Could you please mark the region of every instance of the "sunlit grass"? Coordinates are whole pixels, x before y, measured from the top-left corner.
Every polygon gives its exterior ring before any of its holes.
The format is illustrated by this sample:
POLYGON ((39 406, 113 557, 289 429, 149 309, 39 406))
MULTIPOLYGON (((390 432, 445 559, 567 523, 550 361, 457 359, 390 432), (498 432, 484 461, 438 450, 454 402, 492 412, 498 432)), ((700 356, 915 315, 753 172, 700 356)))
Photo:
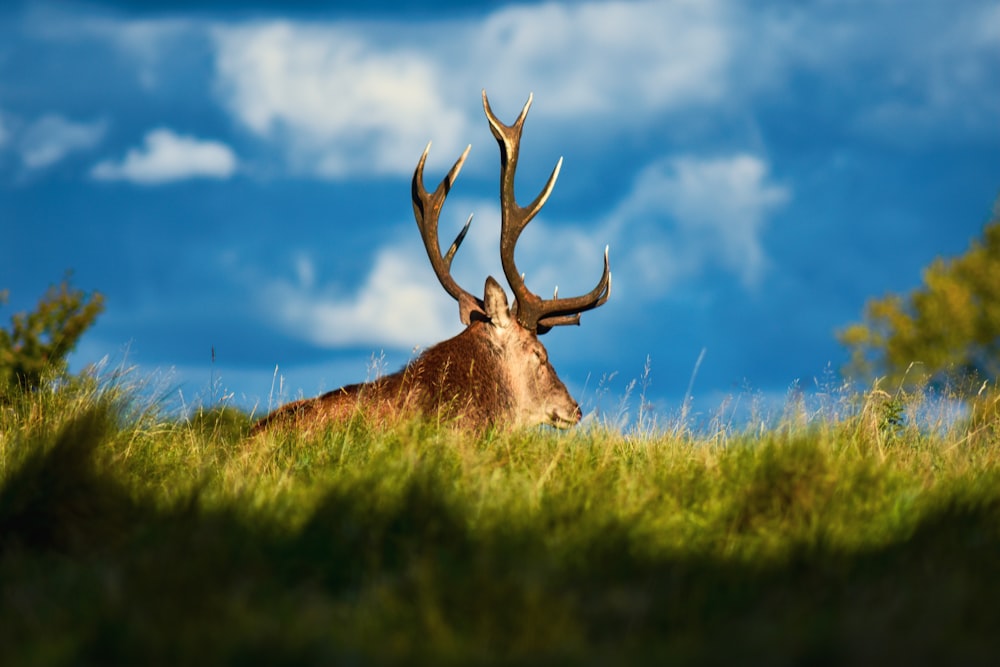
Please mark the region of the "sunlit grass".
POLYGON ((937 657, 964 664, 990 661, 1000 614, 1000 470, 997 404, 986 394, 961 417, 928 392, 833 390, 808 399, 793 393, 777 415, 753 411, 740 422, 725 411, 694 424, 684 411, 672 418, 649 413, 622 428, 622 411, 567 433, 545 430, 475 435, 419 421, 372 425, 361 418, 311 437, 280 431, 248 439, 249 417, 228 407, 199 409, 182 418, 148 398, 127 374, 77 379, 0 405, 0 660, 5 664, 147 663, 189 664, 372 661, 595 663, 624 660, 863 662, 893 655, 919 662, 937 657))

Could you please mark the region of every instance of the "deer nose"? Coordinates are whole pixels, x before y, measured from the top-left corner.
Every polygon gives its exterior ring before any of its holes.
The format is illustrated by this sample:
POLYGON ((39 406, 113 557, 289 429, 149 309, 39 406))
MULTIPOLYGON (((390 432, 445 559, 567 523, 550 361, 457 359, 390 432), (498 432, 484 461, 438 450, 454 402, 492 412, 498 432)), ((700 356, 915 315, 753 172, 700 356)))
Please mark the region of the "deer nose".
POLYGON ((577 403, 573 412, 575 422, 579 422, 582 418, 582 410, 577 403))

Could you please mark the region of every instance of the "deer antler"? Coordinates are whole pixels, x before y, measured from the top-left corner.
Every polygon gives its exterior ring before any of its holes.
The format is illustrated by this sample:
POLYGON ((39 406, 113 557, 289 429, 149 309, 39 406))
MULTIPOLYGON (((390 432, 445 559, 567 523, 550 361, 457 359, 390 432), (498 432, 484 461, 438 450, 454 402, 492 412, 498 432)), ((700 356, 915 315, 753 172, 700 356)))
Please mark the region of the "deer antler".
POLYGON ((472 220, 471 215, 445 254, 441 255, 438 236, 438 225, 441 208, 471 149, 470 144, 455 163, 433 193, 428 193, 423 184, 423 169, 431 146, 428 142, 415 170, 411 186, 414 213, 430 262, 441 284, 448 293, 458 301, 461 321, 466 325, 470 324, 472 311, 485 312, 482 301, 458 285, 451 275, 450 271, 451 263, 467 232, 472 220))
POLYGON ((607 247, 604 256, 604 268, 602 277, 594 289, 582 296, 558 299, 557 293, 550 299, 544 300, 527 289, 522 274, 517 270, 514 258, 514 249, 521 232, 540 210, 550 195, 561 168, 561 157, 543 189, 527 207, 520 207, 515 200, 514 181, 523 124, 532 101, 531 94, 513 125, 507 126, 497 119, 490 106, 485 90, 482 91, 483 105, 493 133, 501 149, 501 166, 500 189, 502 219, 500 249, 503 270, 516 299, 512 309, 519 323, 524 327, 540 335, 557 325, 579 324, 581 313, 603 305, 610 295, 611 279, 607 247))

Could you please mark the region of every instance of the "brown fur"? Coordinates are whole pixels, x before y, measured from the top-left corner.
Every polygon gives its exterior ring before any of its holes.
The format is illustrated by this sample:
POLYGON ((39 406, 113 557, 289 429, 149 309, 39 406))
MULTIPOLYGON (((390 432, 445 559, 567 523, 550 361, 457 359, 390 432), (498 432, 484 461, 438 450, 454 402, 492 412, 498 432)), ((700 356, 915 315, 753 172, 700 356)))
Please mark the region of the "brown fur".
MULTIPOLYGON (((348 385, 315 398, 296 401, 276 410, 255 425, 253 434, 275 427, 290 427, 303 432, 342 422, 359 413, 366 417, 382 420, 419 415, 440 419, 471 429, 482 430, 491 426, 523 425, 518 400, 524 392, 508 369, 505 346, 496 342, 498 334, 494 325, 486 321, 476 321, 456 336, 430 348, 400 371, 368 383, 348 385)), ((549 375, 551 387, 542 387, 543 382, 531 379, 532 389, 556 390, 571 406, 562 411, 570 412, 553 425, 567 426, 579 419, 579 410, 547 361, 537 373, 544 379, 549 375)), ((518 327, 513 333, 521 335, 525 340, 513 341, 517 354, 533 354, 529 348, 543 348, 535 336, 518 327)), ((540 402, 542 397, 531 395, 526 400, 540 402)))
POLYGON ((565 429, 580 420, 580 410, 548 361, 546 350, 535 335, 510 316, 505 293, 496 281, 489 277, 482 309, 462 333, 430 348, 399 372, 368 383, 349 385, 312 399, 296 401, 277 409, 254 425, 253 434, 275 427, 289 427, 304 431, 344 421, 359 413, 370 419, 384 420, 419 415, 441 419, 464 427, 480 430, 493 426, 510 427, 548 424, 565 429))

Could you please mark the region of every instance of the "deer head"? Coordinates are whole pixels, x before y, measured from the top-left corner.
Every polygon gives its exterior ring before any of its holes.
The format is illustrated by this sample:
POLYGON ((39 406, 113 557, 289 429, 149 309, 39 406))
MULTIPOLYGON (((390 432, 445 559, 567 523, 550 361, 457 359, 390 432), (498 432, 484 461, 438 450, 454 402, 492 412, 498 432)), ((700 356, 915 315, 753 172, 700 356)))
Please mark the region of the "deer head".
POLYGON ((480 329, 501 352, 507 370, 515 421, 526 424, 546 423, 567 428, 580 420, 580 410, 549 362, 547 351, 537 338, 555 326, 580 323, 580 313, 603 305, 610 296, 611 278, 607 248, 605 248, 603 274, 594 289, 579 297, 559 298, 557 289, 551 299, 544 299, 529 290, 515 263, 515 246, 522 231, 541 209, 552 192, 562 164, 561 157, 542 191, 528 206, 521 207, 514 197, 514 183, 523 124, 533 99, 530 95, 514 125, 505 125, 493 114, 485 90, 482 95, 484 110, 500 149, 500 182, 501 224, 500 256, 505 277, 514 294, 514 303, 509 307, 505 291, 491 275, 487 280, 482 300, 460 287, 450 274, 451 263, 470 227, 471 215, 446 252, 442 256, 438 236, 438 222, 442 206, 471 149, 467 147, 434 191, 428 193, 423 182, 423 172, 430 145, 426 147, 417 165, 412 182, 413 209, 429 260, 442 287, 458 302, 460 320, 470 328, 479 321, 485 325, 480 329))

